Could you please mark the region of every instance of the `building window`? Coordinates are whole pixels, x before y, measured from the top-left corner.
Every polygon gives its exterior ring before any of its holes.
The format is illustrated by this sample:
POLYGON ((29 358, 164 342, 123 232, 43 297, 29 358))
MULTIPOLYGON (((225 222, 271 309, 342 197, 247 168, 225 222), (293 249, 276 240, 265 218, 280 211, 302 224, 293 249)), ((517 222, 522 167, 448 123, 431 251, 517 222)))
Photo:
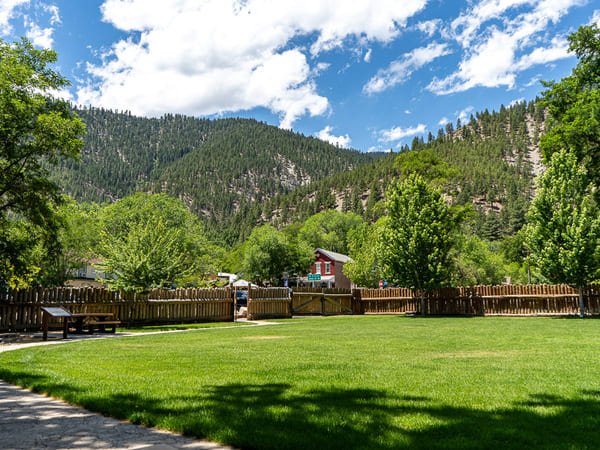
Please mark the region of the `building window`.
POLYGON ((331 263, 329 262, 325 262, 325 273, 327 274, 331 274, 331 263))
POLYGON ((321 262, 316 262, 315 265, 315 273, 317 274, 321 274, 321 262))

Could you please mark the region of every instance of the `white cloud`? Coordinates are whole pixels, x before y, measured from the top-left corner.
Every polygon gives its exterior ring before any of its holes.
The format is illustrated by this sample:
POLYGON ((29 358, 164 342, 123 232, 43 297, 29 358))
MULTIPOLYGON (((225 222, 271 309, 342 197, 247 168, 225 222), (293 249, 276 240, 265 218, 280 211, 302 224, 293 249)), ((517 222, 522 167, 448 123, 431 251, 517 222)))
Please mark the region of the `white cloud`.
POLYGON ((333 128, 331 126, 327 126, 316 134, 316 136, 320 139, 328 142, 334 145, 345 148, 349 147, 351 143, 351 139, 348 134, 339 136, 332 135, 333 128))
POLYGON ((520 98, 515 99, 510 102, 508 106, 511 107, 516 105, 525 101, 525 99, 524 97, 520 97, 520 98))
POLYGON ((50 4, 41 3, 40 5, 44 11, 45 11, 50 14, 50 18, 49 21, 50 25, 56 25, 61 23, 60 12, 58 6, 50 4))
POLYGON ((473 106, 469 106, 458 112, 457 117, 463 123, 467 121, 470 117, 471 113, 475 110, 473 106))
POLYGON ((312 73, 313 76, 317 76, 323 72, 330 68, 331 64, 330 63, 320 62, 313 68, 312 73))
POLYGON ((475 48, 472 55, 460 62, 458 71, 440 80, 434 79, 427 88, 438 95, 464 91, 477 86, 494 87, 505 85, 510 87, 514 86, 515 76, 513 71, 514 47, 514 41, 505 33, 495 31, 491 38, 475 48))
POLYGON ((451 32, 455 39, 464 47, 469 47, 483 24, 491 20, 500 18, 506 11, 516 7, 535 4, 537 0, 483 0, 470 9, 465 13, 463 13, 451 23, 451 32))
POLYGON ((528 54, 521 57, 515 66, 515 70, 525 70, 535 65, 544 64, 569 57, 574 55, 569 53, 568 48, 569 45, 566 39, 554 39, 550 47, 543 48, 541 47, 536 48, 528 54))
POLYGON ((425 34, 429 37, 432 37, 439 28, 441 24, 441 20, 439 19, 426 20, 428 21, 419 22, 416 26, 417 29, 425 34))
POLYGON ((106 0, 102 6, 103 20, 137 37, 116 42, 102 64, 88 67, 94 83, 79 89, 78 102, 128 110, 141 115, 159 115, 165 112, 177 112, 198 115, 265 107, 280 115, 282 127, 290 127, 297 118, 305 114, 322 115, 329 109, 328 99, 319 94, 306 52, 315 55, 352 42, 389 42, 398 36, 407 19, 423 8, 427 0, 380 0, 376 9, 369 0, 341 1, 250 0, 244 1, 228 0, 106 0), (293 38, 309 37, 309 49, 295 47, 293 38))
POLYGON ((53 39, 52 35, 55 30, 51 27, 42 27, 38 22, 39 11, 47 15, 46 20, 52 26, 56 25, 61 23, 60 15, 58 6, 39 1, 32 2, 29 0, 0 0, 0 36, 6 36, 12 34, 13 28, 11 22, 18 18, 22 18, 25 30, 26 37, 36 46, 44 48, 51 48, 53 44, 53 39), (25 14, 25 7, 32 11, 33 16, 25 14))
POLYGON ((404 113, 408 115, 412 114, 412 111, 407 109, 403 111, 405 112, 404 113))
POLYGON ((396 85, 405 82, 411 75, 415 71, 439 57, 446 55, 450 53, 446 44, 431 43, 426 47, 417 48, 408 53, 404 54, 402 58, 394 61, 387 68, 379 70, 376 75, 369 80, 363 87, 363 91, 367 94, 375 94, 391 88, 396 85))
POLYGON ((34 45, 43 48, 52 48, 53 42, 53 37, 52 37, 54 30, 53 28, 41 28, 38 24, 33 22, 27 17, 25 18, 26 36, 34 45))
POLYGON ((364 62, 370 63, 372 54, 372 50, 370 47, 365 54, 364 57, 364 62))
POLYGON ((600 10, 595 10, 590 21, 590 24, 595 24, 600 27, 600 10))
POLYGON ((384 153, 389 153, 393 150, 392 149, 388 147, 384 148, 379 146, 372 146, 367 149, 367 153, 373 153, 377 152, 384 153))
POLYGON ((538 64, 542 64, 566 57, 566 48, 563 40, 555 38, 547 48, 540 46, 539 41, 547 42, 547 38, 542 34, 550 23, 556 23, 574 6, 583 4, 586 0, 483 0, 453 21, 446 34, 457 41, 466 51, 457 71, 441 79, 434 78, 427 89, 439 95, 464 91, 478 86, 489 87, 505 86, 509 88, 514 88, 517 73, 538 64), (511 18, 502 15, 510 9, 518 9, 517 13, 511 18), (491 20, 495 21, 485 29, 480 29, 491 20), (527 50, 535 44, 539 47, 532 50, 527 50))
POLYGON ((413 127, 404 128, 400 127, 394 127, 390 129, 385 130, 381 130, 379 133, 380 136, 378 140, 380 142, 392 142, 400 140, 406 137, 422 134, 426 131, 426 126, 423 124, 418 124, 417 126, 413 127))
POLYGON ((439 120, 438 125, 443 126, 444 126, 449 123, 450 123, 450 120, 446 117, 444 116, 439 120))
POLYGON ((12 27, 9 21, 14 18, 16 14, 17 8, 21 6, 29 3, 29 0, 0 0, 0 35, 3 36, 9 35, 12 31, 12 27))

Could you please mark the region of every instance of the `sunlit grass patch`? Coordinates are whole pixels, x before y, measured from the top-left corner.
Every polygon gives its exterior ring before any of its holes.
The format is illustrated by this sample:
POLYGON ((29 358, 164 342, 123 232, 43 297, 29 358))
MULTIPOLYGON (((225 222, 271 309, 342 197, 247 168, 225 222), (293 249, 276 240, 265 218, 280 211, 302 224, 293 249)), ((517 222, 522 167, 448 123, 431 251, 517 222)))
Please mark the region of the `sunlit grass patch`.
POLYGON ((0 355, 0 377, 115 417, 246 448, 340 448, 383 449, 394 448, 593 448, 600 438, 600 321, 541 318, 420 318, 363 316, 291 320, 277 325, 212 329, 73 343, 62 346, 33 348, 0 355))

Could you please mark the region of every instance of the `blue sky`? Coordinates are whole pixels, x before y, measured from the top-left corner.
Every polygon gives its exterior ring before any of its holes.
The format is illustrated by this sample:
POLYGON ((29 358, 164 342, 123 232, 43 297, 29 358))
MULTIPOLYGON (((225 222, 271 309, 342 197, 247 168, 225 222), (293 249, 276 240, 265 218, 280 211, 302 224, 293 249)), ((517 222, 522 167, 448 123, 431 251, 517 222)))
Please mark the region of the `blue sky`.
POLYGON ((150 116, 177 113, 206 117, 250 117, 364 151, 394 149, 447 123, 475 112, 533 98, 543 90, 539 80, 557 80, 568 74, 577 62, 567 51, 566 36, 583 24, 600 23, 600 4, 592 0, 474 0, 470 1, 410 0, 81 0, 0 0, 0 37, 10 41, 26 34, 37 46, 54 48, 59 54, 58 70, 73 82, 68 92, 60 93, 78 104, 88 104, 150 116))

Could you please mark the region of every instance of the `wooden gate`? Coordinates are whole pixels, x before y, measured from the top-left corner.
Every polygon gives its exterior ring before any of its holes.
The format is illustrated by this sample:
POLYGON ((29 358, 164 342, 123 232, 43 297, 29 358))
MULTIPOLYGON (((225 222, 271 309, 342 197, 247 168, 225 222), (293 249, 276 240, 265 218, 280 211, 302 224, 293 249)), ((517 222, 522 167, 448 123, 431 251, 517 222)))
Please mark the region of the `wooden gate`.
POLYGON ((289 288, 257 288, 249 287, 248 294, 248 319, 288 318, 292 316, 290 309, 289 288))
POLYGON ((293 290, 292 299, 292 314, 297 315, 328 315, 353 314, 352 304, 353 298, 351 289, 325 289, 303 288, 297 288, 293 290))

